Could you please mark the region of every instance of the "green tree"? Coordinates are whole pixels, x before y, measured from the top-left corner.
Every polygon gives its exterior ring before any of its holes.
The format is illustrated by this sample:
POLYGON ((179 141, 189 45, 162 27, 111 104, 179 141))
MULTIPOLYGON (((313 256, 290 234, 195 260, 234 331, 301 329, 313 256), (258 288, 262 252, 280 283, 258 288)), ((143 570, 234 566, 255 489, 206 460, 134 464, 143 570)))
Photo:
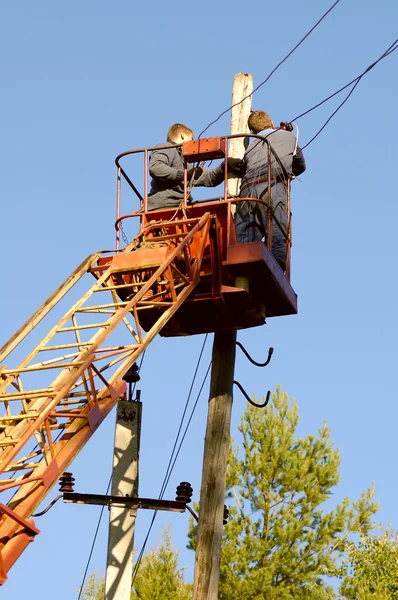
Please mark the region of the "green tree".
POLYGON ((184 569, 178 568, 178 561, 179 557, 178 552, 174 551, 171 545, 171 535, 169 529, 164 533, 162 543, 145 555, 135 581, 132 599, 137 600, 191 600, 191 592, 192 586, 184 581, 184 569))
POLYGON ((386 530, 379 536, 363 535, 358 545, 351 541, 346 546, 347 556, 342 565, 342 573, 343 581, 340 587, 341 599, 380 600, 393 600, 398 599, 398 539, 397 532, 386 530))
MULTIPOLYGON (((172 548, 171 541, 171 535, 169 530, 164 532, 161 543, 155 548, 149 551, 144 557, 135 580, 131 596, 131 600, 191 600, 191 595, 192 586, 184 581, 184 569, 179 568, 178 564, 179 554, 172 548)), ((89 579, 85 587, 82 597, 83 600, 104 600, 104 583, 103 579, 98 581, 96 574, 93 574, 89 579)))
MULTIPOLYGON (((339 574, 338 565, 350 532, 368 532, 372 525, 372 517, 379 507, 372 501, 373 489, 364 492, 359 500, 351 505, 347 497, 332 510, 326 510, 325 502, 330 499, 339 480, 340 455, 330 440, 330 431, 324 424, 317 436, 295 437, 299 420, 298 409, 295 401, 290 407, 287 395, 279 389, 266 409, 260 409, 249 406, 241 421, 239 429, 243 438, 243 449, 231 448, 227 476, 227 497, 235 498, 236 506, 230 506, 230 519, 224 530, 220 576, 219 600, 243 599, 248 600, 318 600, 335 598, 335 592, 325 579, 339 574)), ((195 526, 191 524, 189 547, 194 548, 196 532, 195 526)))
POLYGON ((95 572, 90 575, 84 587, 82 595, 82 600, 103 600, 104 598, 105 587, 104 586, 104 578, 98 576, 95 572))

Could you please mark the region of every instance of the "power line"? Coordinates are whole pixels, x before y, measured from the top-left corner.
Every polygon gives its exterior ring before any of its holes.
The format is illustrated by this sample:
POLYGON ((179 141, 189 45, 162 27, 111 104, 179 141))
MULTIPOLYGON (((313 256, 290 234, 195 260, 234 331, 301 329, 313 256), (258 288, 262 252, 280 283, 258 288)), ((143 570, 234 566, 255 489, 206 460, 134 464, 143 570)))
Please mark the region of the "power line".
MULTIPOLYGON (((309 109, 300 114, 289 122, 294 123, 299 119, 308 114, 340 93, 351 86, 352 88, 344 99, 328 118, 322 126, 306 145, 301 148, 302 150, 309 146, 320 134, 331 120, 348 100, 363 77, 382 60, 391 54, 396 50, 398 50, 398 37, 380 57, 365 69, 362 73, 315 105, 309 109)), ((267 135, 267 139, 280 128, 277 128, 267 135)))
MULTIPOLYGON (((159 498, 162 498, 170 478, 175 465, 184 440, 191 422, 199 400, 205 383, 209 373, 211 365, 211 362, 210 362, 195 401, 194 405, 192 409, 176 454, 168 475, 167 472, 163 482, 159 498)), ((139 569, 141 564, 146 545, 155 520, 157 515, 157 511, 155 511, 150 524, 144 541, 133 570, 132 581, 133 586, 139 569)), ((197 367, 195 371, 195 377, 197 372, 197 367)), ((173 449, 174 450, 176 443, 173 449)))
MULTIPOLYGON (((96 542, 105 506, 102 506, 101 509, 96 528, 93 539, 88 558, 81 585, 78 597, 78 600, 80 600, 83 590, 87 574, 91 560, 94 549, 96 542)), ((111 484, 112 478, 112 474, 111 474, 106 491, 106 495, 108 494, 111 484)))
MULTIPOLYGON (((211 362, 210 362, 197 397, 187 424, 182 438, 176 455, 170 472, 165 485, 166 487, 171 476, 172 472, 180 451, 187 432, 195 411, 202 391, 210 370, 211 362)), ((155 511, 153 516, 146 536, 138 558, 136 562, 135 566, 133 570, 132 585, 133 585, 139 569, 145 549, 152 528, 157 515, 157 511, 155 511)))
POLYGON ((319 135, 325 128, 330 121, 348 100, 363 77, 375 66, 383 59, 385 58, 393 52, 398 49, 398 37, 377 60, 370 65, 359 75, 347 84, 311 108, 294 118, 293 121, 297 120, 311 112, 347 88, 352 85, 351 89, 344 99, 328 118, 318 131, 302 149, 303 149, 310 145, 319 135))
POLYGON ((198 403, 200 396, 211 367, 211 361, 210 361, 200 389, 198 393, 197 398, 193 407, 185 429, 178 448, 176 455, 174 459, 170 473, 166 482, 166 487, 168 483, 171 475, 171 474, 176 462, 186 435, 198 403))
POLYGON ((329 8, 315 24, 305 35, 293 48, 277 65, 269 74, 253 91, 238 102, 232 105, 227 109, 222 112, 217 118, 207 125, 205 129, 199 134, 198 139, 209 129, 211 125, 215 124, 222 116, 251 96, 261 87, 268 82, 271 77, 277 70, 295 51, 305 40, 318 26, 324 19, 334 8, 341 0, 336 0, 333 5, 329 8))
POLYGON ((295 117, 292 121, 295 121, 306 115, 314 110, 341 92, 361 78, 377 64, 381 60, 390 54, 397 49, 396 44, 398 43, 398 39, 396 39, 377 61, 376 61, 369 66, 358 76, 353 79, 348 83, 332 94, 327 97, 323 100, 304 112, 295 117))
MULTIPOLYGON (((180 422, 176 437, 170 457, 166 472, 160 493, 160 499, 162 498, 167 486, 171 474, 172 468, 169 475, 170 466, 173 460, 174 453, 182 427, 186 412, 188 408, 189 402, 200 364, 201 360, 207 340, 209 334, 206 334, 204 339, 193 377, 183 412, 180 422)), ((174 468, 175 461, 173 465, 174 468)))
POLYGON ((359 83, 361 79, 358 79, 350 91, 345 98, 335 110, 328 118, 322 126, 315 135, 311 138, 309 142, 303 146, 302 150, 309 146, 320 134, 325 128, 330 121, 337 113, 347 101, 352 94, 359 83))
MULTIPOLYGON (((173 454, 178 438, 178 433, 177 436, 163 482, 161 488, 159 499, 163 498, 164 493, 171 475, 183 442, 194 413, 196 409, 200 396, 209 372, 210 364, 198 392, 197 397, 186 426, 185 430, 172 466, 170 470, 169 469, 173 454)), ((133 585, 139 569, 147 542, 155 520, 157 515, 157 511, 155 511, 152 518, 148 531, 133 570, 132 585, 133 585)), ((206 336, 197 364, 189 393, 190 396, 203 352, 205 343, 208 336, 206 336)), ((181 431, 182 421, 180 422, 179 432, 181 431)), ((184 411, 184 415, 186 411, 186 407, 184 411)))

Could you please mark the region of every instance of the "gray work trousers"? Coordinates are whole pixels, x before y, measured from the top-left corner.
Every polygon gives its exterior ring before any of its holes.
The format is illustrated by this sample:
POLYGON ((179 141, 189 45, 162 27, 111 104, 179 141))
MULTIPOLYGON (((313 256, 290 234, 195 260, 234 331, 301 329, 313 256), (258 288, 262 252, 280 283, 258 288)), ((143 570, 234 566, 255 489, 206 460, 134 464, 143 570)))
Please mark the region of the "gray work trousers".
MULTIPOLYGON (((237 243, 244 243, 258 241, 264 241, 267 245, 267 234, 268 228, 267 207, 263 204, 247 201, 238 203, 234 219, 237 243)), ((286 240, 287 222, 285 185, 282 183, 277 183, 271 186, 271 201, 274 215, 282 227, 283 233, 273 218, 272 231, 272 253, 284 272, 286 268, 286 240)), ((257 198, 267 201, 267 181, 259 184, 247 187, 240 193, 240 197, 257 198)))

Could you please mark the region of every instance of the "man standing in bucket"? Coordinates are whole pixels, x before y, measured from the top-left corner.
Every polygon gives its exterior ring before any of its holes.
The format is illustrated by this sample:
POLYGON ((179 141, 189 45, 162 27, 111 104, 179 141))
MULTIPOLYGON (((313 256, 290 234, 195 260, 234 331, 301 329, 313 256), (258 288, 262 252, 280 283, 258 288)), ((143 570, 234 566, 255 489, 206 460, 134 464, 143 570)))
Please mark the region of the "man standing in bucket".
MULTIPOLYGON (((240 171, 242 178, 240 193, 240 198, 256 198, 264 201, 268 200, 268 147, 271 147, 271 177, 270 186, 272 211, 274 217, 272 225, 272 253, 282 269, 286 269, 287 205, 287 179, 298 176, 305 171, 306 167, 304 156, 290 127, 286 124, 276 129, 268 114, 262 111, 253 111, 248 120, 248 126, 251 133, 263 136, 265 140, 255 139, 249 145, 245 153, 240 171)), ((235 218, 235 226, 237 243, 244 243, 264 240, 267 244, 267 207, 263 204, 246 201, 237 203, 235 218)))
MULTIPOLYGON (((182 143, 193 139, 193 133, 191 129, 181 123, 176 123, 169 128, 167 135, 167 143, 159 144, 159 146, 167 146, 152 151, 149 163, 149 171, 152 178, 150 192, 148 196, 148 211, 172 207, 178 207, 184 198, 184 161, 181 150, 182 143)), ((224 181, 224 164, 222 163, 212 170, 205 170, 201 167, 196 167, 191 164, 188 165, 188 183, 193 179, 195 186, 215 187, 224 181)), ((188 201, 193 200, 189 196, 188 201)))

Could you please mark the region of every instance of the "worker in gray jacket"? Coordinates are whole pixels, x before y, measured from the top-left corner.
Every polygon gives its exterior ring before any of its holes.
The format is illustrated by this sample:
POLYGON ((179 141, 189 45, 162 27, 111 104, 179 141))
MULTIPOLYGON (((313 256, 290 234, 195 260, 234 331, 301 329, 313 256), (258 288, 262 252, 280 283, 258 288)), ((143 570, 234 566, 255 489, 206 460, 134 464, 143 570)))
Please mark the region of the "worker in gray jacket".
MULTIPOLYGON (((305 171, 306 167, 305 161, 302 151, 297 145, 296 137, 287 126, 276 129, 268 114, 262 111, 253 111, 248 120, 248 127, 252 133, 264 137, 266 141, 256 139, 251 142, 246 150, 240 172, 242 179, 240 191, 240 198, 257 198, 267 202, 268 194, 268 143, 271 148, 271 181, 270 186, 272 210, 283 231, 279 227, 273 218, 272 235, 272 253, 284 271, 286 267, 286 245, 287 223, 286 203, 287 195, 287 179, 299 175, 305 171)), ((238 243, 243 243, 263 240, 267 243, 267 210, 266 205, 247 201, 238 203, 235 215, 235 229, 238 243)))
MULTIPOLYGON (((167 147, 162 149, 156 149, 152 151, 149 163, 149 171, 152 178, 150 192, 148 196, 148 210, 179 206, 184 197, 184 161, 179 144, 193 139, 193 131, 182 124, 176 123, 170 127, 167 136, 167 147)), ((191 167, 188 171, 188 183, 193 179, 195 186, 213 187, 219 185, 224 179, 224 162, 212 170, 203 171, 202 167, 191 167)), ((164 142, 158 146, 165 146, 164 142)), ((190 196, 187 200, 193 200, 190 196)))

